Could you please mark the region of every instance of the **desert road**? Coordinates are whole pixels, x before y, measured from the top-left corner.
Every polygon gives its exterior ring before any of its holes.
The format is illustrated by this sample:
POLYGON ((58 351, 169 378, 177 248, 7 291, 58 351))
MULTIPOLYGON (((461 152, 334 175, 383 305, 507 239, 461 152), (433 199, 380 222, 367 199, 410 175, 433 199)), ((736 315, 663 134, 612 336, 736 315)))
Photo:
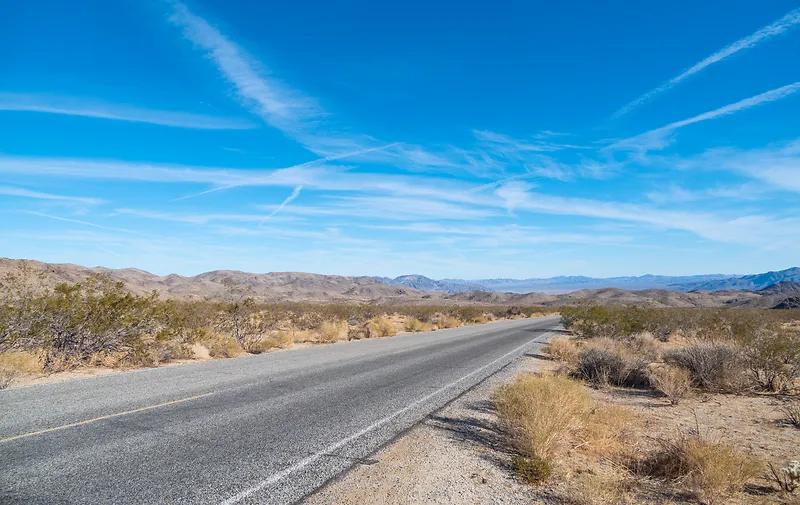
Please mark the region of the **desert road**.
POLYGON ((556 317, 495 322, 489 324, 293 350, 243 358, 202 362, 0 391, 0 504, 292 504, 355 464, 369 464, 369 455, 411 426, 526 352, 535 352, 559 323, 556 317))

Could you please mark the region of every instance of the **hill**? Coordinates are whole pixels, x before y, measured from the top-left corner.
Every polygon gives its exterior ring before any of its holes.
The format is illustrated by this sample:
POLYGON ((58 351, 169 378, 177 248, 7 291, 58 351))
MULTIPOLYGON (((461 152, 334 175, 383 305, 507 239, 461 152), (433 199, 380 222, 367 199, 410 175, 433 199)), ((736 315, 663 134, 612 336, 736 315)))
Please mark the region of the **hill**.
MULTIPOLYGON (((554 306, 581 304, 603 304, 660 307, 743 307, 766 308, 795 306, 800 291, 800 283, 780 282, 756 291, 731 289, 682 291, 662 289, 627 290, 618 288, 580 289, 565 293, 499 293, 475 284, 433 280, 420 275, 406 275, 394 279, 378 277, 356 277, 293 272, 251 273, 232 270, 218 270, 187 277, 174 274, 160 276, 135 268, 111 269, 100 267, 91 268, 70 264, 50 264, 29 260, 0 259, 0 278, 10 273, 22 274, 31 282, 51 288, 60 283, 78 283, 97 273, 106 273, 113 279, 124 282, 127 290, 137 294, 145 294, 155 291, 166 298, 213 299, 222 300, 247 295, 263 301, 332 302, 370 303, 390 305, 410 304, 533 305, 554 306)), ((769 279, 783 279, 781 271, 762 275, 769 279)), ((577 282, 573 276, 569 282, 577 282)))
POLYGON ((20 272, 23 267, 29 268, 27 275, 41 276, 41 284, 46 287, 52 287, 60 283, 75 283, 83 281, 94 273, 106 273, 116 280, 124 282, 127 290, 137 294, 145 294, 155 291, 165 297, 227 299, 246 292, 261 300, 268 301, 368 301, 390 299, 421 299, 425 293, 414 289, 382 283, 368 277, 353 277, 292 272, 278 272, 259 274, 228 270, 220 270, 203 273, 196 276, 186 277, 174 274, 160 276, 138 269, 110 269, 102 267, 89 268, 71 264, 49 264, 31 260, 0 259, 0 277, 12 272, 20 272))

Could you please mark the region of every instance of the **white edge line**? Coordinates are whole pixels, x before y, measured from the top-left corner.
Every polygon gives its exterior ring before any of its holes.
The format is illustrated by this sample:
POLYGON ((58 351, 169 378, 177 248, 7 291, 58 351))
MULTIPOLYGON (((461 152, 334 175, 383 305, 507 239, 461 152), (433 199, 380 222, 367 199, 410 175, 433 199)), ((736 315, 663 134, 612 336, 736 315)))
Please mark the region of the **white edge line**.
POLYGON ((277 482, 315 462, 326 455, 332 453, 364 435, 380 427, 418 405, 428 400, 461 382, 507 358, 535 342, 541 337, 552 335, 552 330, 550 332, 540 335, 489 363, 427 395, 411 403, 405 407, 379 420, 359 431, 335 443, 281 471, 272 475, 253 486, 220 503, 220 505, 233 505, 266 487, 277 482))

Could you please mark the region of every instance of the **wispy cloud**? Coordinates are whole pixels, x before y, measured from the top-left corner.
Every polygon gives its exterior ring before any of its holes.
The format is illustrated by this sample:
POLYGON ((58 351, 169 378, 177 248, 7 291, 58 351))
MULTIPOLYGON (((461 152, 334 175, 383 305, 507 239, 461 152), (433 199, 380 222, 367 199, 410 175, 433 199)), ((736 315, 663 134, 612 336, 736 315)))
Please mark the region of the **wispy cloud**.
POLYGON ((743 50, 750 48, 763 41, 783 33, 800 23, 800 7, 793 10, 775 22, 760 29, 754 33, 735 42, 711 55, 664 83, 627 104, 615 113, 612 117, 619 117, 629 112, 639 105, 659 94, 670 89, 682 81, 695 74, 700 72, 709 66, 721 61, 743 50))
POLYGON ((145 109, 128 105, 107 103, 90 99, 71 97, 61 97, 20 93, 0 93, 0 111, 23 111, 87 117, 112 120, 153 124, 157 125, 193 129, 220 130, 238 130, 256 128, 255 124, 246 120, 232 119, 191 113, 145 109))
POLYGON ((128 229, 111 227, 85 221, 73 219, 32 211, 26 211, 27 214, 58 221, 67 222, 75 224, 114 231, 119 231, 129 233, 135 233, 135 231, 128 229))
MULTIPOLYGON (((286 171, 295 170, 306 167, 323 164, 329 161, 339 160, 360 155, 371 152, 389 148, 399 143, 388 144, 388 145, 335 155, 328 156, 282 169, 276 169, 286 171)), ((171 200, 174 201, 179 201, 197 197, 224 190, 251 185, 260 185, 261 178, 252 178, 238 183, 219 186, 202 192, 187 195, 171 200)))
POLYGON ((746 176, 766 184, 775 189, 800 193, 800 139, 796 139, 790 142, 754 149, 722 148, 711 149, 699 155, 687 158, 668 158, 663 161, 670 166, 686 170, 723 170, 746 176))
POLYGON ((0 186, 0 195, 12 196, 16 197, 57 201, 90 205, 97 205, 103 203, 104 200, 93 198, 68 196, 39 192, 16 187, 4 186, 0 186))
POLYGON ((712 111, 706 112, 690 118, 674 122, 659 128, 616 142, 607 148, 614 150, 627 150, 643 152, 661 149, 670 144, 670 136, 673 131, 688 125, 728 115, 766 103, 784 98, 800 90, 800 82, 797 82, 724 106, 712 111))
POLYGON ((205 20, 191 12, 186 5, 178 1, 171 1, 172 13, 170 21, 182 29, 185 37, 203 50, 225 78, 234 86, 239 97, 245 106, 272 126, 295 138, 303 137, 305 132, 326 115, 314 100, 299 93, 272 76, 267 68, 243 49, 223 35, 220 31, 205 20))

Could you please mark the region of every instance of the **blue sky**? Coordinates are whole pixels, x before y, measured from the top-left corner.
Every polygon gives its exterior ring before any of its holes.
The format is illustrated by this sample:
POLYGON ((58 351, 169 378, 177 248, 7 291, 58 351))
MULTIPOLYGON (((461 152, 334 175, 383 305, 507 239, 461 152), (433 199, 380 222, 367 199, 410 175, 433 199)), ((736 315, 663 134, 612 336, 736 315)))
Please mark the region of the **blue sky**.
POLYGON ((463 278, 716 273, 746 273, 785 268, 800 262, 800 7, 796 1, 742 2, 417 2, 288 2, 32 0, 8 3, 0 23, 0 249, 0 256, 191 274, 214 269, 396 276, 407 273, 463 278))

